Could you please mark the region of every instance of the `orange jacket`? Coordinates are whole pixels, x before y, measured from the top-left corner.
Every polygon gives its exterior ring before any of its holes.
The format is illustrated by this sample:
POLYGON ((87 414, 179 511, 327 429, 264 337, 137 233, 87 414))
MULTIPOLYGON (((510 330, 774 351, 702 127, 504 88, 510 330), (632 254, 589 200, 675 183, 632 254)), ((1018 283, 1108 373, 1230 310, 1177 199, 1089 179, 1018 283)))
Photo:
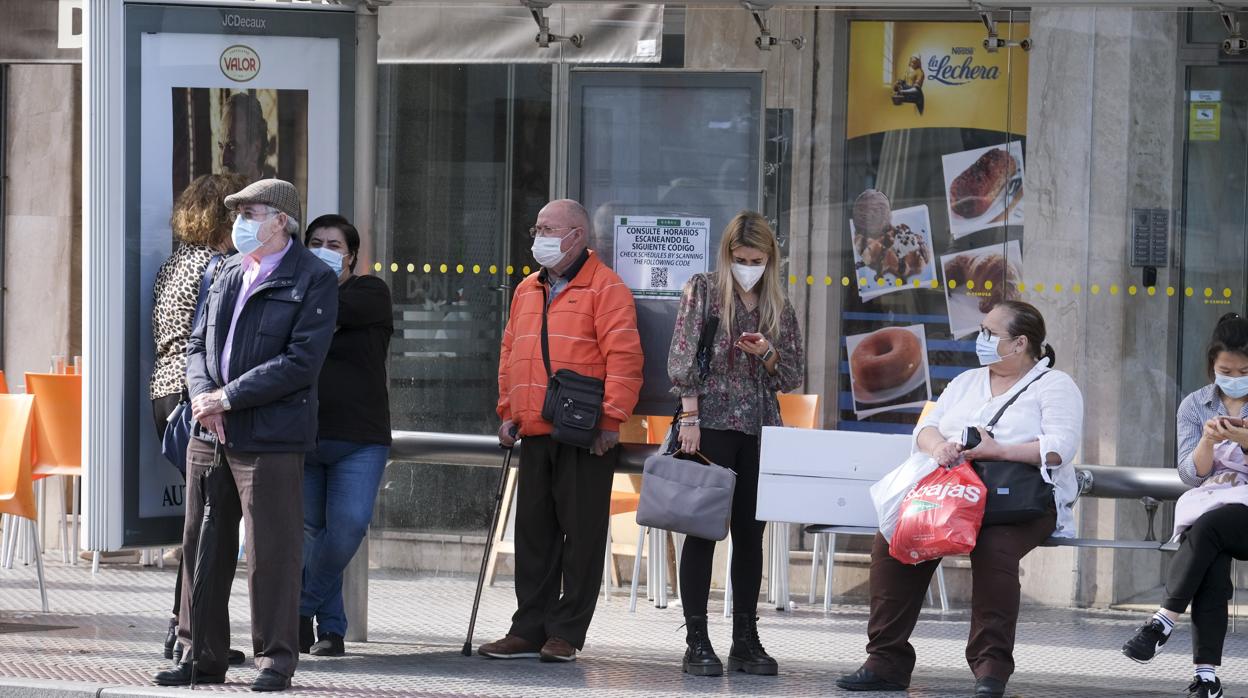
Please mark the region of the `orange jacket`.
MULTIPOLYGON (((605 381, 603 410, 599 428, 609 431, 618 431, 622 422, 629 418, 637 402, 642 381, 643 355, 637 330, 636 313, 632 294, 615 272, 606 267, 592 251, 581 268, 550 304, 548 314, 548 341, 552 372, 567 368, 605 381)), ((550 434, 552 425, 540 416, 548 381, 541 349, 544 272, 539 271, 524 278, 514 293, 508 322, 503 337, 500 357, 498 414, 504 421, 510 419, 518 425, 522 436, 550 434)))

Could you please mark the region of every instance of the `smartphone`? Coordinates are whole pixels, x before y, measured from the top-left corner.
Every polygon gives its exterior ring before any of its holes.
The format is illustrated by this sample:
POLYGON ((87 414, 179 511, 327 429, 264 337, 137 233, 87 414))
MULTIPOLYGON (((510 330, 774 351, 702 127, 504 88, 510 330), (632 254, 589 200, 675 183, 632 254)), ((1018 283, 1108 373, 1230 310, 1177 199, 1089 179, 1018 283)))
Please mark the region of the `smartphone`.
POLYGON ((739 341, 750 343, 757 343, 763 341, 763 336, 759 333, 753 333, 743 332, 739 341))
POLYGON ((1232 426, 1241 428, 1245 426, 1245 423, 1243 419, 1224 416, 1219 418, 1223 425, 1224 426, 1232 426))

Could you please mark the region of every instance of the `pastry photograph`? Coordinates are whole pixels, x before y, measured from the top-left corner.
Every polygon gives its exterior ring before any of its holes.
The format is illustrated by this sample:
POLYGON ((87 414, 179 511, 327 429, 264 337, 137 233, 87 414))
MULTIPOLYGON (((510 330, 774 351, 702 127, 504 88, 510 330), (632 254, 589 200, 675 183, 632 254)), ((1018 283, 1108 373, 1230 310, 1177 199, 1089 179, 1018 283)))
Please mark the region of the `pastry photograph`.
POLYGON ((884 294, 913 288, 916 280, 923 286, 930 287, 930 281, 936 278, 929 211, 926 204, 892 211, 886 195, 874 190, 866 190, 855 201, 850 226, 856 276, 865 282, 857 287, 864 302, 884 294))
POLYGON ((846 342, 849 359, 849 371, 855 414, 860 419, 876 414, 912 406, 922 406, 931 396, 929 372, 924 327, 919 324, 902 327, 888 327, 868 333, 848 336, 846 342))
POLYGON ((955 240, 980 230, 999 226, 1023 224, 1023 144, 1019 140, 1004 144, 944 155, 942 159, 951 235, 955 240))
POLYGON ((944 276, 943 288, 945 293, 952 337, 959 339, 977 332, 984 316, 1003 300, 1017 300, 1021 297, 1018 286, 1022 279, 1020 271, 1022 267, 1021 248, 1018 241, 997 244, 942 256, 940 261, 944 276))

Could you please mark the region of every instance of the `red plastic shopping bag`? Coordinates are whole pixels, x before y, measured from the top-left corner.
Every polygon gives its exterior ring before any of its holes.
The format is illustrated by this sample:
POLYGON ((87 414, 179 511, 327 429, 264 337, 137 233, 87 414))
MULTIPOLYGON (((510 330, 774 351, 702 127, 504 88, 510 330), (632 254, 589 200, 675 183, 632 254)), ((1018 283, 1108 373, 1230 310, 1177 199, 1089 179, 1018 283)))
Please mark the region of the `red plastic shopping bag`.
POLYGON ((915 564, 949 555, 966 554, 974 548, 982 522, 986 501, 984 485, 968 461, 963 461, 951 469, 940 467, 918 482, 904 498, 889 550, 892 556, 903 563, 915 564))

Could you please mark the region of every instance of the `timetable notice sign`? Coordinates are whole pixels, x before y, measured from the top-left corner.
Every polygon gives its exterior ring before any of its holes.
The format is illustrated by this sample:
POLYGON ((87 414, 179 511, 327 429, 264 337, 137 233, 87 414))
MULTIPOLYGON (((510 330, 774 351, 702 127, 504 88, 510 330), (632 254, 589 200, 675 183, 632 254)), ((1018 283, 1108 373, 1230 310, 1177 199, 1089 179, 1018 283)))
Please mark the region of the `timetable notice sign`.
POLYGON ((708 266, 710 218, 677 218, 637 216, 616 216, 615 221, 615 270, 637 297, 679 296, 684 285, 693 274, 705 272, 708 266))

